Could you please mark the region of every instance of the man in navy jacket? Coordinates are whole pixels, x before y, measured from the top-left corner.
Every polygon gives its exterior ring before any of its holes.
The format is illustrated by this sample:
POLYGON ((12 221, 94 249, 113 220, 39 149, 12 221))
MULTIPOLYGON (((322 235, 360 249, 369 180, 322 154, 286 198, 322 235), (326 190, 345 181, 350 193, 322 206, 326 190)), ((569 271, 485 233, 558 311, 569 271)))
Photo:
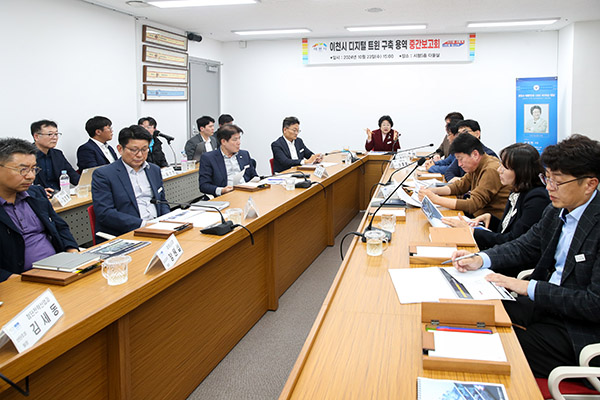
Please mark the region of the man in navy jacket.
POLYGON ((2 138, 0 142, 0 255, 0 281, 4 281, 12 274, 19 274, 31 268, 32 263, 61 251, 78 252, 78 247, 65 221, 57 215, 47 197, 43 188, 32 184, 39 169, 36 165, 36 147, 30 143, 20 139, 10 138, 2 138))
POLYGON ((295 166, 299 165, 317 163, 322 161, 323 154, 315 154, 306 147, 303 142, 298 136, 300 132, 298 118, 294 117, 286 117, 283 121, 283 125, 282 129, 283 135, 271 144, 273 156, 273 169, 275 173, 283 171, 295 166))
POLYGON ((78 184, 80 176, 66 159, 62 151, 55 148, 61 133, 58 132, 57 124, 53 121, 45 120, 41 120, 31 124, 31 133, 34 139, 34 142, 38 150, 36 154, 37 164, 42 170, 36 175, 34 183, 40 185, 45 188, 48 195, 50 195, 55 191, 60 190, 59 178, 63 169, 67 172, 71 184, 76 185, 78 184))
POLYGON ((113 137, 112 123, 108 118, 100 116, 95 116, 87 121, 85 128, 90 138, 87 142, 80 146, 77 151, 77 164, 80 171, 89 168, 105 165, 113 162, 118 158, 116 152, 108 143, 113 137))
POLYGON ((152 200, 166 201, 160 168, 154 164, 146 162, 150 143, 152 138, 148 131, 139 125, 133 125, 120 130, 118 150, 121 155, 120 159, 109 165, 96 169, 93 174, 92 185, 92 193, 94 210, 96 215, 96 231, 116 235, 120 235, 143 226, 150 220, 169 212, 169 207, 165 204, 152 204, 152 200))
POLYGON ((247 150, 240 150, 242 129, 235 125, 226 125, 218 129, 216 135, 221 148, 206 153, 200 158, 199 175, 199 188, 202 193, 219 196, 233 190, 233 185, 246 182, 257 176, 255 168, 255 162, 250 156, 247 150))

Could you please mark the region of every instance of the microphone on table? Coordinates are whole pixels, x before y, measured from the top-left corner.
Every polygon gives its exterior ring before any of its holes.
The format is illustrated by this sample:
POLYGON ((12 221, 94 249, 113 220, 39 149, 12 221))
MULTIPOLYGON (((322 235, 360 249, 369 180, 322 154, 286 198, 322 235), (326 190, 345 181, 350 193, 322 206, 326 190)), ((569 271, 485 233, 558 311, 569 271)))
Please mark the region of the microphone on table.
POLYGON ((433 155, 436 153, 434 152, 420 158, 416 161, 410 163, 394 171, 390 176, 387 181, 384 185, 386 186, 392 184, 392 179, 393 175, 402 170, 413 164, 417 163, 421 163, 416 167, 423 165, 425 161, 433 155), (421 161, 421 160, 426 160, 422 162, 421 161))
POLYGON ((391 240, 391 236, 392 236, 391 232, 381 229, 377 228, 373 228, 373 221, 376 214, 383 206, 396 192, 413 172, 420 166, 424 164, 427 158, 428 157, 420 157, 412 171, 404 177, 402 181, 380 204, 371 217, 369 224, 363 233, 362 240, 364 242, 366 242, 366 239, 364 235, 367 231, 378 230, 384 232, 386 236, 388 244, 391 240))
MULTIPOLYGON (((398 131, 398 134, 395 140, 393 141, 392 146, 392 150, 388 152, 385 153, 385 155, 393 155, 397 153, 397 152, 398 151, 394 150, 395 146, 399 141, 399 138, 400 134, 398 131)), ((400 149, 397 150, 400 151, 400 149)))
MULTIPOLYGON (((429 147, 433 147, 434 145, 435 144, 431 143, 430 144, 419 146, 407 149, 400 149, 397 151, 395 151, 389 152, 389 155, 405 152, 415 150, 424 148, 429 147)), ((394 144, 393 147, 395 144, 394 142, 394 144)), ((397 142, 396 140, 395 142, 397 142)))
MULTIPOLYGON (((221 211, 216 207, 202 204, 204 205, 195 207, 210 208, 216 210, 219 214, 221 218, 221 223, 218 223, 200 230, 201 233, 222 236, 232 231, 234 227, 233 221, 226 221, 221 211)), ((159 200, 152 198, 150 202, 153 204, 162 204, 179 206, 183 209, 188 208, 194 204, 188 203, 179 203, 159 200)))
POLYGON ((262 179, 260 180, 272 177, 277 177, 286 175, 290 175, 293 177, 298 178, 302 178, 305 180, 304 181, 296 183, 295 186, 297 188, 304 188, 302 189, 310 188, 315 182, 314 183, 307 178, 311 175, 305 173, 301 171, 291 171, 293 172, 278 173, 271 175, 265 176, 261 176, 258 178, 262 179))
POLYGON ((169 135, 165 134, 161 132, 158 132, 157 135, 158 136, 162 137, 167 140, 168 143, 170 144, 171 141, 175 140, 175 138, 169 135))

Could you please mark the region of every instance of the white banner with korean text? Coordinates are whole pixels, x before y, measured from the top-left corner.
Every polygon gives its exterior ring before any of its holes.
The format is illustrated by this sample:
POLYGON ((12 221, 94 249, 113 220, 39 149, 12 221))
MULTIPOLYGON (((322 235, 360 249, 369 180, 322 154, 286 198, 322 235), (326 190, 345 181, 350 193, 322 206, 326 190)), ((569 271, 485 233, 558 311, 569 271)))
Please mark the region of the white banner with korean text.
POLYGON ((302 38, 303 64, 308 65, 340 64, 406 63, 470 62, 474 61, 476 34, 456 34, 454 35, 386 36, 362 38, 302 38))

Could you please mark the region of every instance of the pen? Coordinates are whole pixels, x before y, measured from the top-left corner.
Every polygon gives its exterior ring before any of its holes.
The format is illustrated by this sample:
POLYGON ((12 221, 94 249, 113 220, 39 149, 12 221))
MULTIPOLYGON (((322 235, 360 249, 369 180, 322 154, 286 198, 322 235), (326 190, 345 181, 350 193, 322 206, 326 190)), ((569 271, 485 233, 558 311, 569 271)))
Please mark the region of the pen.
MULTIPOLYGON (((456 261, 473 257, 479 255, 479 253, 474 253, 472 254, 471 254, 459 257, 454 260, 456 261)), ((444 265, 452 263, 452 259, 441 262, 441 265, 444 265)))

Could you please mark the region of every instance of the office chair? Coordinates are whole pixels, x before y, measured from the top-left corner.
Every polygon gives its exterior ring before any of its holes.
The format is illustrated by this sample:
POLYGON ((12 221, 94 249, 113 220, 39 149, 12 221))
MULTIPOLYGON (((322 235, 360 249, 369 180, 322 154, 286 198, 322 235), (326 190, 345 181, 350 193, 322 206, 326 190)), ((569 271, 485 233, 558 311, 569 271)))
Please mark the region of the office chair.
POLYGON ((87 210, 93 241, 93 245, 96 245, 97 243, 96 239, 96 235, 107 240, 110 240, 115 238, 116 236, 111 235, 103 232, 97 232, 96 234, 95 227, 96 218, 94 210, 93 205, 92 205, 87 208, 87 210))
POLYGON ((272 157, 269 161, 271 170, 271 175, 274 175, 274 160, 272 157))

